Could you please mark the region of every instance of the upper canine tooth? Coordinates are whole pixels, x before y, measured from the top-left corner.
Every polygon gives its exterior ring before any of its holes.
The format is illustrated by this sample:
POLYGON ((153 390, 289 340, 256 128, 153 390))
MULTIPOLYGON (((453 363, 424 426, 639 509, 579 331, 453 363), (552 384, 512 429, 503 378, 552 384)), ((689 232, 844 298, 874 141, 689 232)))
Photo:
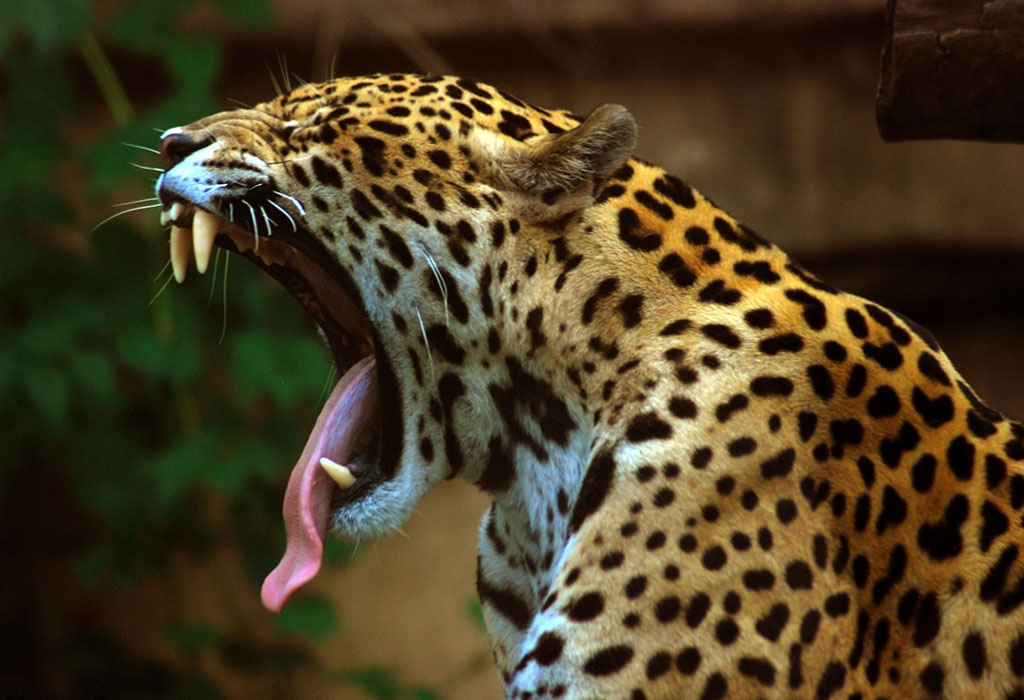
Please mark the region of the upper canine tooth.
POLYGON ((165 208, 161 213, 160 220, 161 226, 167 225, 172 222, 170 211, 165 208))
POLYGON ((215 238, 219 231, 222 220, 216 215, 201 209, 197 208, 193 220, 193 240, 197 269, 201 275, 207 270, 215 238))
POLYGON ((172 226, 170 237, 170 255, 172 268, 175 280, 179 283, 184 281, 192 246, 192 236, 189 230, 181 228, 177 226, 172 226))
POLYGON ((355 483, 356 478, 348 468, 339 464, 327 457, 321 457, 319 461, 320 465, 330 478, 342 488, 348 488, 355 483))

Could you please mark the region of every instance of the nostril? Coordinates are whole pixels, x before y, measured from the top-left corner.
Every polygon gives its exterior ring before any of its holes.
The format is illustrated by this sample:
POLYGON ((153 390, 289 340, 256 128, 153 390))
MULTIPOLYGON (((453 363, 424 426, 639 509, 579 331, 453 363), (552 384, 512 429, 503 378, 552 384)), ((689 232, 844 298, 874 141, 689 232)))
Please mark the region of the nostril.
POLYGON ((183 132, 175 132, 164 137, 160 144, 160 151, 168 169, 179 163, 191 154, 212 142, 209 138, 198 140, 183 132))

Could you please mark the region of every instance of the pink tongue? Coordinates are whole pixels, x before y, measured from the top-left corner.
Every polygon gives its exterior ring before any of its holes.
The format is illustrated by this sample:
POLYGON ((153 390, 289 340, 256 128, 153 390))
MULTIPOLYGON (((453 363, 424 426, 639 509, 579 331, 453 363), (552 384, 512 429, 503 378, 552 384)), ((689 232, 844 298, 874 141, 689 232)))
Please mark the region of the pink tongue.
POLYGON ((357 363, 340 379, 321 412, 299 460, 291 473, 283 502, 283 514, 287 537, 286 550, 279 564, 265 579, 261 594, 263 603, 268 610, 278 613, 292 594, 316 575, 322 563, 323 543, 327 531, 331 493, 335 484, 319 465, 320 457, 328 457, 339 464, 346 466, 355 455, 355 444, 375 413, 376 391, 375 360, 371 355, 357 363))

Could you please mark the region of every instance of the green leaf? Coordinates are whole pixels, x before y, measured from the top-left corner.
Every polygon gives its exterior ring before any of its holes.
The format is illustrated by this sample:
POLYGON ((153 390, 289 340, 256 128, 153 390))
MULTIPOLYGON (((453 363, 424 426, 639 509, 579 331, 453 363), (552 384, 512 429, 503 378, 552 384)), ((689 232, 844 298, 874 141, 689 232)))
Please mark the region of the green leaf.
POLYGON ((196 336, 193 321, 175 313, 171 319, 174 325, 170 339, 162 340, 157 337, 155 329, 149 326, 134 327, 117 339, 117 350, 127 364, 149 375, 155 379, 165 379, 180 384, 194 382, 198 376, 200 368, 200 351, 199 340, 196 336))
POLYGON ((113 363, 105 353, 96 350, 80 349, 71 356, 71 373, 77 385, 99 406, 108 406, 114 403, 116 396, 115 378, 113 363))
POLYGON ((365 667, 347 669, 331 674, 334 679, 358 687, 371 697, 380 700, 443 700, 443 695, 434 689, 423 685, 404 685, 398 678, 398 674, 392 667, 378 666, 369 666, 365 667))
POLYGON ((486 623, 485 620, 480 603, 477 599, 470 599, 466 604, 465 610, 469 617, 480 631, 485 634, 487 633, 486 623))
POLYGON ((177 684, 172 693, 168 696, 168 700, 221 700, 227 697, 210 678, 203 676, 190 676, 177 684))
POLYGON ((175 38, 165 40, 164 57, 172 73, 181 86, 181 92, 194 96, 200 96, 208 94, 220 70, 222 59, 222 51, 220 45, 213 40, 203 39, 187 39, 175 38))
POLYGON ((164 636, 171 645, 186 653, 200 652, 209 648, 221 638, 221 634, 213 624, 207 622, 203 623, 186 623, 180 622, 169 624, 164 630, 164 636))
POLYGON ((355 559, 357 551, 354 545, 336 537, 330 536, 324 542, 324 547, 323 560, 328 564, 334 566, 345 566, 351 563, 355 559))
POLYGON ((167 507, 177 502, 189 488, 204 482, 210 475, 218 469, 217 449, 219 445, 219 438, 209 430, 183 436, 165 452, 151 460, 147 466, 147 472, 154 481, 154 490, 146 495, 158 504, 167 507))
POLYGON ((340 625, 339 621, 330 602, 324 597, 312 594, 306 594, 289 601, 276 618, 277 629, 288 634, 299 634, 307 637, 318 643, 322 643, 339 629, 340 625))
POLYGON ((107 36, 126 47, 147 54, 163 54, 165 40, 177 38, 178 32, 174 31, 178 19, 184 11, 194 4, 191 0, 137 0, 124 4, 124 9, 107 27, 107 36))
POLYGON ((268 26, 276 19, 272 5, 264 0, 218 0, 219 7, 228 17, 246 26, 254 28, 268 26))
POLYGON ((21 381, 31 402, 49 424, 54 427, 63 426, 66 422, 69 400, 69 388, 67 378, 55 368, 44 366, 26 365, 22 370, 21 381))
POLYGON ((368 667, 347 669, 337 674, 338 680, 354 685, 360 688, 366 693, 377 700, 395 700, 402 697, 404 691, 396 678, 396 673, 392 668, 380 666, 370 666, 368 667))
POLYGON ((91 3, 87 0, 21 0, 2 3, 8 7, 0 9, 0 20, 3 24, 0 35, 0 52, 4 49, 11 35, 18 32, 24 33, 38 53, 51 52, 74 41, 86 30, 91 14, 91 3))
POLYGON ((17 374, 16 369, 16 363, 13 355, 7 347, 0 346, 0 400, 6 399, 6 395, 12 388, 17 374))
POLYGON ((266 478, 274 474, 279 466, 275 459, 274 452, 258 442, 245 442, 226 449, 216 468, 211 470, 207 476, 207 482, 223 495, 233 496, 246 487, 252 478, 266 478))

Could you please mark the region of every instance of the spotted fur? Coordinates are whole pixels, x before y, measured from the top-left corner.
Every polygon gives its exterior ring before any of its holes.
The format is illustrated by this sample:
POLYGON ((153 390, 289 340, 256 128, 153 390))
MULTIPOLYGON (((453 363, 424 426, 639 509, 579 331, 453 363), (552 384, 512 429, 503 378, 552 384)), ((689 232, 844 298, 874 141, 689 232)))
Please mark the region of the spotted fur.
MULTIPOLYGON (((226 192, 200 193, 202 182, 262 182, 232 196, 266 216, 231 214, 238 226, 302 250, 332 276, 367 318, 381 376, 381 444, 372 469, 350 491, 337 493, 331 524, 343 536, 376 535, 396 528, 424 493, 440 480, 461 476, 494 497, 480 527, 477 587, 507 698, 700 698, 973 698, 1024 699, 1024 429, 978 400, 928 333, 900 315, 821 282, 679 179, 631 156, 637 127, 624 107, 604 106, 585 117, 528 105, 491 87, 462 79, 391 75, 307 85, 253 109, 220 113, 177 131, 161 196, 179 196, 228 217, 226 192), (190 194, 167 185, 174 177, 194 183, 190 194)), ((343 362, 349 337, 315 299, 306 298, 343 362)))

